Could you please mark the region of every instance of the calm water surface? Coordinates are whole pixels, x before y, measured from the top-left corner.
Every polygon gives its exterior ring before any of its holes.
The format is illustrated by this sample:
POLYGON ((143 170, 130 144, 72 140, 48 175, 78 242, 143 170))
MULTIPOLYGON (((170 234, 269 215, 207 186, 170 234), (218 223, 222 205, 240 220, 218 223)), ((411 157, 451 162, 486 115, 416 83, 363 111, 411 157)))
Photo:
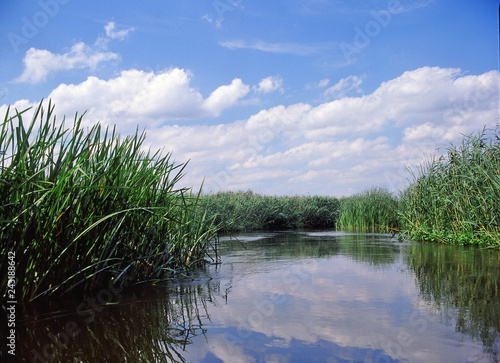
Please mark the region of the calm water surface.
POLYGON ((236 236, 238 240, 222 239, 219 248, 223 264, 209 266, 182 281, 124 293, 103 289, 94 300, 67 303, 48 312, 46 307, 30 307, 31 316, 18 322, 18 352, 26 361, 95 362, 432 362, 494 362, 500 360, 500 251, 425 244, 401 243, 384 235, 354 234, 327 232, 254 233, 236 236))

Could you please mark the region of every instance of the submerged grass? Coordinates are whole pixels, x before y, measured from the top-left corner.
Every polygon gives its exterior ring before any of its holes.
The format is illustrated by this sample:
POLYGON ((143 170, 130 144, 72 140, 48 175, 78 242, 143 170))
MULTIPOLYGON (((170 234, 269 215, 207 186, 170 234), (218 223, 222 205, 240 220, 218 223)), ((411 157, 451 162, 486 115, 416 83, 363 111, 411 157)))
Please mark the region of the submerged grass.
POLYGON ((104 129, 98 124, 85 131, 82 126, 82 117, 75 116, 73 127, 68 128, 56 122, 51 103, 45 111, 41 102, 28 126, 23 119, 23 112, 17 112, 11 118, 9 109, 0 128, 0 241, 2 274, 0 288, 4 298, 9 282, 7 272, 7 253, 15 254, 17 286, 16 298, 20 302, 71 291, 89 295, 97 287, 126 283, 125 278, 135 281, 160 280, 182 269, 190 268, 203 260, 217 235, 217 227, 200 200, 200 195, 187 188, 177 188, 176 184, 181 180, 186 164, 177 164, 171 160, 171 154, 163 155, 142 151, 145 134, 136 132, 132 137, 120 138, 115 129, 104 129))
POLYGON ((423 241, 500 247, 500 125, 494 130, 484 129, 477 134, 464 137, 460 146, 450 145, 445 156, 433 160, 413 173, 413 180, 409 188, 401 193, 399 211, 403 230, 412 239, 423 241))

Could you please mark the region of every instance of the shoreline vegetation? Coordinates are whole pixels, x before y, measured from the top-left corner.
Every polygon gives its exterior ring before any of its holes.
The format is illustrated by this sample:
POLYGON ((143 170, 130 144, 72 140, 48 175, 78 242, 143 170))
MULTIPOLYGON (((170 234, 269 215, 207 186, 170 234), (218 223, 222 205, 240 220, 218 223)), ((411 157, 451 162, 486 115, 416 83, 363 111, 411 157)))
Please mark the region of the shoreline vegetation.
POLYGON ((208 206, 209 211, 217 216, 217 221, 224 232, 235 232, 259 230, 314 229, 339 229, 349 231, 390 233, 399 229, 397 217, 397 198, 385 188, 374 187, 362 192, 348 197, 316 196, 268 196, 257 194, 251 191, 221 192, 201 196, 204 201, 208 206))
POLYGON ((219 232, 297 229, 340 229, 349 231, 390 233, 418 241, 477 245, 483 247, 500 247, 500 127, 464 137, 461 145, 449 147, 447 155, 434 159, 414 172, 409 188, 396 195, 381 187, 374 187, 349 197, 313 196, 265 196, 249 191, 206 193, 176 186, 183 176, 186 165, 173 162, 171 153, 162 156, 159 152, 143 151, 145 132, 121 138, 114 129, 102 128, 99 123, 84 131, 81 116, 76 115, 70 128, 56 121, 50 101, 46 110, 39 104, 29 125, 23 118, 25 112, 12 112, 8 109, 0 129, 0 240, 2 277, 0 288, 4 299, 13 282, 8 263, 15 261, 16 297, 18 302, 31 301, 43 297, 54 297, 70 293, 82 296, 93 295, 98 288, 118 287, 145 282, 154 283, 171 277, 207 262, 218 262, 217 245, 219 232))
POLYGON ((500 123, 493 129, 485 129, 474 135, 464 136, 460 145, 449 145, 446 155, 434 159, 413 172, 413 179, 409 187, 401 193, 399 200, 399 217, 404 233, 414 240, 465 245, 471 244, 486 247, 500 247, 500 123))
POLYGON ((31 301, 41 297, 54 297, 69 293, 78 296, 87 296, 102 288, 116 289, 143 281, 156 282, 201 264, 212 251, 217 238, 217 227, 200 200, 200 192, 196 193, 189 189, 175 187, 184 174, 185 164, 177 164, 171 160, 171 154, 164 155, 142 151, 145 133, 120 138, 115 129, 104 129, 98 124, 85 131, 82 125, 82 116, 76 116, 71 128, 56 122, 52 105, 45 111, 40 103, 30 123, 26 125, 21 111, 10 117, 8 110, 0 130, 1 156, 0 195, 1 291, 4 298, 8 289, 15 283, 15 298, 18 302, 31 301), (14 256, 16 283, 7 274, 7 256, 14 256))

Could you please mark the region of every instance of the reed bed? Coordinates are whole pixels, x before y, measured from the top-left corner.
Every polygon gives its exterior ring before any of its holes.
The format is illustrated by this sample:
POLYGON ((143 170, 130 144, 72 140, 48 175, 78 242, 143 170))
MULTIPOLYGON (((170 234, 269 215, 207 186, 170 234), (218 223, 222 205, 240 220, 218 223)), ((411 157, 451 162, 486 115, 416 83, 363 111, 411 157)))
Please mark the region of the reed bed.
POLYGON ((338 228, 345 230, 363 232, 374 232, 387 233, 396 231, 399 225, 397 213, 398 199, 385 188, 378 187, 374 187, 348 197, 340 198, 340 215, 338 224, 338 228))
POLYGON ((312 228, 335 228, 339 210, 339 201, 336 197, 316 196, 265 196, 249 191, 239 191, 237 192, 219 192, 215 194, 204 195, 203 199, 207 204, 211 214, 216 216, 218 223, 221 223, 226 231, 272 230, 281 229, 312 228))
POLYGON ((410 238, 422 241, 449 243, 464 245, 470 244, 500 247, 500 125, 493 130, 484 129, 477 134, 464 137, 460 145, 450 145, 445 156, 437 158, 419 168, 416 172, 412 170, 413 178, 410 187, 401 193, 399 211, 403 229, 410 238))
POLYGON ((53 105, 49 102, 47 110, 39 104, 30 123, 26 125, 23 119, 23 112, 15 112, 12 117, 8 109, 0 130, 0 239, 2 278, 1 283, 2 298, 6 296, 8 255, 15 254, 16 300, 27 301, 44 296, 53 296, 65 293, 90 294, 98 288, 142 281, 156 281, 202 262, 216 239, 217 227, 200 200, 200 195, 187 188, 175 187, 183 176, 186 165, 173 162, 171 154, 144 152, 141 147, 145 139, 145 132, 120 139, 115 129, 103 128, 98 124, 85 131, 82 125, 82 117, 75 116, 72 128, 67 128, 55 119, 53 105))

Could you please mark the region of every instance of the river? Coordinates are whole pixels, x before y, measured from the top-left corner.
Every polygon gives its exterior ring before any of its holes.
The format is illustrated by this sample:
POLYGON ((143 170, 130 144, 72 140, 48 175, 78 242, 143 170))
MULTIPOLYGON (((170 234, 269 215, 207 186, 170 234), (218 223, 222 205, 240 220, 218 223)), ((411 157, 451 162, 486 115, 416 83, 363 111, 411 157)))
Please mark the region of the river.
POLYGON ((336 231, 248 233, 222 238, 218 247, 221 263, 209 265, 177 281, 142 288, 102 289, 94 299, 31 307, 28 317, 20 318, 17 325, 18 344, 17 355, 25 361, 46 362, 269 362, 495 362, 500 360, 500 251, 455 246, 399 242, 387 235, 346 233, 336 231))

